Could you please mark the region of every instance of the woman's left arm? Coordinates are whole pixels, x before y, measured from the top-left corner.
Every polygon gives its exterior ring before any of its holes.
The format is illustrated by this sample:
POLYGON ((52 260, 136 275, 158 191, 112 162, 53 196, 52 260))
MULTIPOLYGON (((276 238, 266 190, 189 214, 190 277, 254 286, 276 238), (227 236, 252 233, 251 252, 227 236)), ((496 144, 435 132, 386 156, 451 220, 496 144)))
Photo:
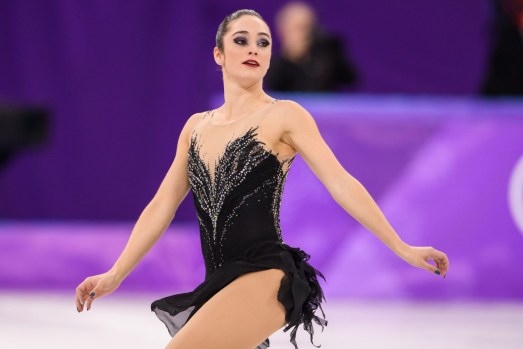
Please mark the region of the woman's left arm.
POLYGON ((282 101, 280 112, 283 129, 283 141, 294 148, 301 156, 314 173, 324 185, 336 202, 348 213, 375 235, 386 245, 400 257, 411 265, 428 270, 442 276, 446 275, 449 266, 449 262, 446 254, 431 247, 414 247, 404 243, 394 230, 376 203, 362 184, 344 169, 322 137, 312 116, 297 103, 290 101, 282 101), (433 260, 436 266, 431 265, 427 260, 433 260))

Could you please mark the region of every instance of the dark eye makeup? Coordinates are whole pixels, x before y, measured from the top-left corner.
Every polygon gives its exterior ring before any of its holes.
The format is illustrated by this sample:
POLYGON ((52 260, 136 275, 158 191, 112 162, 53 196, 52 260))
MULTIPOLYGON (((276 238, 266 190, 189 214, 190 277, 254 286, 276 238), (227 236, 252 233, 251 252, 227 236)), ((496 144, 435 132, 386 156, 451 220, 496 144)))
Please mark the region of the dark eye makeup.
POLYGON ((247 44, 247 40, 245 38, 241 37, 237 37, 232 40, 235 42, 235 43, 243 46, 247 44))
POLYGON ((269 41, 265 39, 262 39, 258 41, 258 45, 264 47, 266 47, 270 45, 270 42, 269 41))
MULTIPOLYGON (((240 36, 233 39, 234 42, 239 45, 244 46, 248 44, 248 42, 246 38, 240 36)), ((259 41, 258 39, 257 45, 261 47, 266 47, 270 45, 270 43, 268 40, 264 39, 260 39, 259 41)))

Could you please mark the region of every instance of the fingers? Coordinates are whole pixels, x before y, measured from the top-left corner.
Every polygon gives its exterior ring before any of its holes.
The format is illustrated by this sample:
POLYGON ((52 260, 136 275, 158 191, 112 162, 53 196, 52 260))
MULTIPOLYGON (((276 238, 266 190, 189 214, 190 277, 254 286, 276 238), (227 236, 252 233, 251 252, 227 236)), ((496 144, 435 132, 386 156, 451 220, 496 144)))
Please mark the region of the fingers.
POLYGON ((440 275, 441 273, 439 269, 440 268, 431 264, 426 261, 424 261, 423 264, 423 268, 431 272, 431 273, 435 273, 436 275, 440 275))
POLYGON ((77 311, 80 312, 83 310, 83 307, 88 294, 88 291, 87 286, 85 281, 79 285, 76 289, 76 298, 75 300, 77 311))
POLYGON ((447 255, 444 253, 435 249, 431 248, 431 252, 428 258, 428 259, 432 259, 435 263, 436 267, 433 266, 428 263, 426 263, 430 265, 431 269, 427 269, 435 273, 435 274, 440 275, 445 278, 449 267, 449 261, 447 255))
POLYGON ((89 293, 88 297, 85 304, 86 304, 87 311, 89 311, 91 307, 91 305, 96 296, 96 287, 94 290, 89 293))
MULTIPOLYGON (((76 289, 76 297, 75 301, 77 310, 78 312, 82 312, 84 308, 84 305, 86 305, 86 299, 88 302, 89 298, 95 297, 90 297, 90 293, 91 295, 95 287, 94 282, 90 279, 92 278, 86 278, 76 289)), ((87 310, 89 310, 92 302, 91 298, 91 302, 88 303, 87 310)))

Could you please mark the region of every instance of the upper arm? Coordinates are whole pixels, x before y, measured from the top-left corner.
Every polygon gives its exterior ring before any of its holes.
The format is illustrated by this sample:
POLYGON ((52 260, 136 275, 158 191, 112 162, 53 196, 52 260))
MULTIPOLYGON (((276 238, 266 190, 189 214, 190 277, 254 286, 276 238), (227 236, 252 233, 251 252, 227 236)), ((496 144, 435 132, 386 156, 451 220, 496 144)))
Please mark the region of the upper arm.
POLYGON ((193 114, 187 121, 181 131, 178 139, 176 151, 174 159, 157 192, 153 200, 161 202, 161 206, 172 212, 176 211, 176 210, 187 194, 190 188, 188 178, 187 172, 188 154, 190 142, 190 135, 198 118, 198 114, 193 114))
POLYGON ((340 187, 343 180, 350 176, 337 159, 334 154, 321 135, 315 121, 308 111, 295 102, 286 101, 283 113, 284 142, 293 147, 302 157, 309 167, 313 172, 325 186, 329 192, 333 195, 337 192, 340 187))

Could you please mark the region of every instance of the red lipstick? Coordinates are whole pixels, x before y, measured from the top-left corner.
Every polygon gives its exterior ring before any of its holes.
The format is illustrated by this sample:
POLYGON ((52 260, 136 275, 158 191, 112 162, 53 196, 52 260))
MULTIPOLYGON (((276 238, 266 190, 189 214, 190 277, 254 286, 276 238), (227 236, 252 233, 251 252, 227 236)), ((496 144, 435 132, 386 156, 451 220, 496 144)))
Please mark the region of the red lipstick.
POLYGON ((257 61, 253 59, 250 59, 243 62, 243 64, 254 67, 260 66, 259 65, 258 61, 257 61))

